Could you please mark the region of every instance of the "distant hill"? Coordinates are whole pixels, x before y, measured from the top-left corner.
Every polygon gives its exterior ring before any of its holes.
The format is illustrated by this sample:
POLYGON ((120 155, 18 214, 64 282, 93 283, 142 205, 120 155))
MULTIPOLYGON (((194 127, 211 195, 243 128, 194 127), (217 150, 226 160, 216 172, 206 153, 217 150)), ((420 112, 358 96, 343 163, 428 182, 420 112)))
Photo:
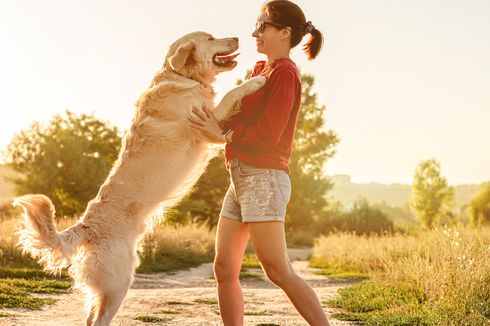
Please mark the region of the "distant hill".
POLYGON ((11 176, 15 173, 4 165, 0 164, 0 203, 2 203, 11 199, 14 197, 14 189, 13 185, 6 180, 5 181, 5 177, 10 176, 11 176))
MULTIPOLYGON (((328 196, 345 204, 353 201, 361 197, 365 197, 370 203, 379 203, 384 201, 391 206, 402 206, 409 202, 411 191, 411 185, 407 184, 387 184, 375 183, 359 184, 351 182, 350 176, 346 175, 333 175, 328 178, 335 184, 328 196)), ((476 184, 470 184, 468 185, 458 185, 454 186, 455 190, 455 197, 457 206, 469 203, 474 195, 477 191, 480 185, 476 184)))

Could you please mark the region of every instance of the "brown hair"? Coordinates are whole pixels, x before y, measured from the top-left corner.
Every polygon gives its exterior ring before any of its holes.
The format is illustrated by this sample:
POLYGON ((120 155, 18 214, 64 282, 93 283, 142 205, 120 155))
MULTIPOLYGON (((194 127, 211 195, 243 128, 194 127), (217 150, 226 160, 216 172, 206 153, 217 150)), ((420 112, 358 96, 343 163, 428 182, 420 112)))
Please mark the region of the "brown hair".
POLYGON ((321 49, 323 42, 323 36, 321 32, 313 26, 311 21, 307 22, 304 14, 300 7, 291 1, 285 0, 272 0, 262 4, 261 11, 266 12, 273 22, 286 27, 291 27, 292 31, 291 38, 291 44, 290 48, 293 48, 299 44, 304 36, 309 33, 311 34, 310 38, 303 48, 309 60, 315 59, 321 49))

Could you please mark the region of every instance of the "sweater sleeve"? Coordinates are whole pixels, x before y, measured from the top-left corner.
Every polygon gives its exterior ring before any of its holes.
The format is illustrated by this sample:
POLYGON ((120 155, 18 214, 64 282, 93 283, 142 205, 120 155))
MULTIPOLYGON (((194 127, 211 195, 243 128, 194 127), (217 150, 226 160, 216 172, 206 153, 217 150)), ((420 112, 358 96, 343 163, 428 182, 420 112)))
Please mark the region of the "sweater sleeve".
POLYGON ((232 135, 232 143, 235 143, 242 148, 272 147, 278 143, 281 136, 287 125, 291 111, 294 106, 296 98, 296 89, 298 80, 294 72, 288 69, 275 70, 270 76, 269 85, 270 92, 269 97, 262 114, 257 120, 255 125, 249 126, 241 124, 236 127, 232 135))

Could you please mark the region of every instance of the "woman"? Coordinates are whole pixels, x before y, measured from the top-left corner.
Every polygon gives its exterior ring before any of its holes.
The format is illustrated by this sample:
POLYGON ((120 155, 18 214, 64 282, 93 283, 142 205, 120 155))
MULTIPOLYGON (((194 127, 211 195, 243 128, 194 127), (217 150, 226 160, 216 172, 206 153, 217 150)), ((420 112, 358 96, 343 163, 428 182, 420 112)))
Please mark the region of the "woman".
POLYGON ((301 76, 295 64, 289 57, 290 49, 298 45, 305 35, 312 34, 304 49, 309 60, 315 59, 322 45, 323 36, 304 15, 301 9, 291 1, 275 0, 265 3, 262 7, 252 36, 256 38, 257 52, 267 55, 267 61, 258 61, 248 78, 259 75, 267 77, 267 83, 258 91, 243 98, 241 104, 241 111, 225 124, 223 132, 211 112, 204 107, 205 115, 193 110, 200 119, 189 118, 190 125, 207 133, 218 141, 225 142, 225 164, 230 174, 230 185, 224 199, 217 228, 216 251, 214 270, 217 283, 220 314, 225 325, 244 325, 244 303, 239 279, 239 275, 246 246, 250 237, 257 255, 266 274, 270 280, 284 290, 298 311, 310 325, 330 325, 314 290, 294 272, 287 253, 284 226, 287 205, 291 194, 288 163, 291 152, 295 127, 301 100, 301 76))

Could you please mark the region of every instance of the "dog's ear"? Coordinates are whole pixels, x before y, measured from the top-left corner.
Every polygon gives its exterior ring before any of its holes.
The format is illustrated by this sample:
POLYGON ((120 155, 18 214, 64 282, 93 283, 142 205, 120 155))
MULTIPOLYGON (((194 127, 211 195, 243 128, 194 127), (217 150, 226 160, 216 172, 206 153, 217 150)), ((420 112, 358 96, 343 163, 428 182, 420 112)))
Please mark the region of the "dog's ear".
POLYGON ((196 49, 196 45, 195 41, 191 39, 186 43, 178 47, 178 48, 175 52, 175 54, 168 59, 170 65, 172 69, 176 71, 180 69, 187 63, 192 60, 193 53, 196 49))

